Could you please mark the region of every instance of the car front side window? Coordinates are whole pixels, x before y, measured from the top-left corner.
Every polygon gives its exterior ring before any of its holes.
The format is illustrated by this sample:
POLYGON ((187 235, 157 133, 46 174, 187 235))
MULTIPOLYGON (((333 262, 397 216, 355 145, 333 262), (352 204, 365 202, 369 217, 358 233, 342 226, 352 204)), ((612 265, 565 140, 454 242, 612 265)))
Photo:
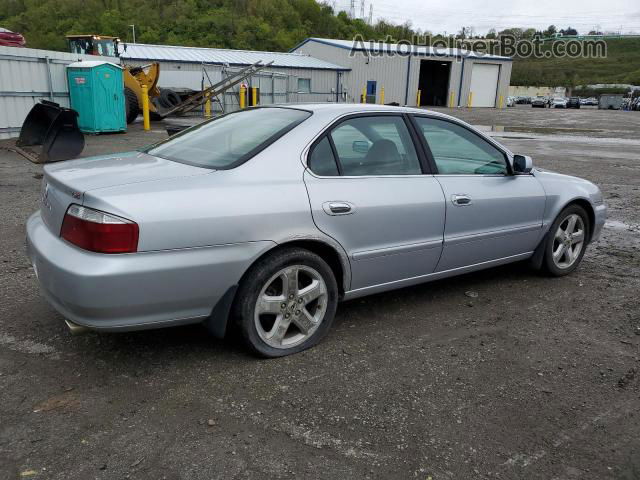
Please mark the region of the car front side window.
POLYGON ((504 175, 508 174, 507 162, 504 153, 471 131, 452 122, 426 117, 415 117, 419 132, 422 134, 431 152, 439 174, 456 175, 504 175))
POLYGON ((336 126, 330 133, 338 158, 341 167, 342 175, 349 176, 411 175, 418 175, 422 173, 420 163, 412 140, 403 118, 399 116, 367 116, 348 119, 336 126))

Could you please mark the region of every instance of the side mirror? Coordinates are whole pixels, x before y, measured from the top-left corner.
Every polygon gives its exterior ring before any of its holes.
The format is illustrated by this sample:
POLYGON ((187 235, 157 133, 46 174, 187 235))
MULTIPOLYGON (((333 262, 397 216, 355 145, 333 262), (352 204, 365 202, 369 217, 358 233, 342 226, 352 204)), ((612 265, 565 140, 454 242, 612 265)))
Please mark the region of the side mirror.
POLYGON ((514 173, 519 174, 527 174, 531 172, 533 165, 532 158, 529 156, 516 154, 513 158, 513 167, 514 173))
POLYGON ((352 146, 352 150, 357 153, 362 153, 366 154, 369 150, 370 146, 368 142, 363 140, 359 141, 353 141, 352 146))

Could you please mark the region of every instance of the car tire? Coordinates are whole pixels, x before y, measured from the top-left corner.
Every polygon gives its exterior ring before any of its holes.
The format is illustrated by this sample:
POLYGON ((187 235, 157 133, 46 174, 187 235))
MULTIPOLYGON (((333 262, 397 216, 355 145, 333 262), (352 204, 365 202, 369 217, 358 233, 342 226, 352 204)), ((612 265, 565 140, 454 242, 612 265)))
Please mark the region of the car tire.
POLYGON ((591 227, 589 217, 586 212, 581 206, 574 204, 567 207, 559 214, 551 226, 547 235, 542 265, 545 272, 552 276, 558 277, 570 274, 579 266, 586 251, 591 227), (577 242, 581 238, 580 244, 577 242))
POLYGON ((299 248, 290 248, 277 251, 260 260, 250 268, 241 281, 232 310, 232 314, 246 344, 253 353, 263 357, 273 358, 294 354, 314 346, 327 334, 333 322, 338 302, 338 288, 336 279, 330 266, 319 256, 307 250, 299 248), (307 302, 312 297, 317 294, 320 296, 307 302))

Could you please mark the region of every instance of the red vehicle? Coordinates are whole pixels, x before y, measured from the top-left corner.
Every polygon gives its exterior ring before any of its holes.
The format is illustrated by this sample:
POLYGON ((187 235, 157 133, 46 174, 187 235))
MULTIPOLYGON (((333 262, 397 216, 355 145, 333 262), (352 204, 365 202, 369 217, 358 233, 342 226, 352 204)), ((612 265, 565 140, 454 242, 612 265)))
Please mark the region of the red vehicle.
POLYGON ((0 46, 25 47, 26 43, 25 39, 22 35, 0 27, 0 46))

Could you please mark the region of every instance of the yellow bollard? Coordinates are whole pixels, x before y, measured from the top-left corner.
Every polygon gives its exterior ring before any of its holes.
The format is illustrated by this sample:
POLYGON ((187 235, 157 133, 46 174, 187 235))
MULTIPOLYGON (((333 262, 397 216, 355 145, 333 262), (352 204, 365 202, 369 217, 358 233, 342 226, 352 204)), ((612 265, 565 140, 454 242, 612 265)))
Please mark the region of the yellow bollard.
POLYGON ((502 95, 500 95, 499 98, 499 109, 502 109, 503 107, 503 100, 504 100, 502 95))
POLYGON ((142 85, 142 101, 143 123, 143 127, 145 131, 149 131, 150 129, 149 101, 148 90, 147 85, 142 85))
POLYGON ((417 93, 417 106, 420 107, 421 105, 421 90, 418 90, 417 93))
POLYGON ((472 107, 473 97, 473 92, 469 92, 467 107, 467 108, 471 108, 472 107))
POLYGON ((362 89, 361 103, 366 103, 366 87, 362 89))
POLYGON ((246 90, 244 86, 241 86, 239 92, 239 101, 240 109, 244 109, 245 107, 246 94, 246 90))
POLYGON ((450 95, 449 108, 454 108, 454 92, 452 91, 451 90, 450 95))
POLYGON ((384 87, 381 88, 380 99, 380 104, 384 104, 384 98, 385 96, 384 87))
POLYGON ((205 118, 209 118, 212 116, 211 111, 211 103, 210 94, 208 91, 205 95, 206 100, 205 103, 205 115, 204 113, 205 118))
POLYGON ((257 87, 252 87, 251 89, 252 97, 251 106, 257 106, 258 104, 257 87))

